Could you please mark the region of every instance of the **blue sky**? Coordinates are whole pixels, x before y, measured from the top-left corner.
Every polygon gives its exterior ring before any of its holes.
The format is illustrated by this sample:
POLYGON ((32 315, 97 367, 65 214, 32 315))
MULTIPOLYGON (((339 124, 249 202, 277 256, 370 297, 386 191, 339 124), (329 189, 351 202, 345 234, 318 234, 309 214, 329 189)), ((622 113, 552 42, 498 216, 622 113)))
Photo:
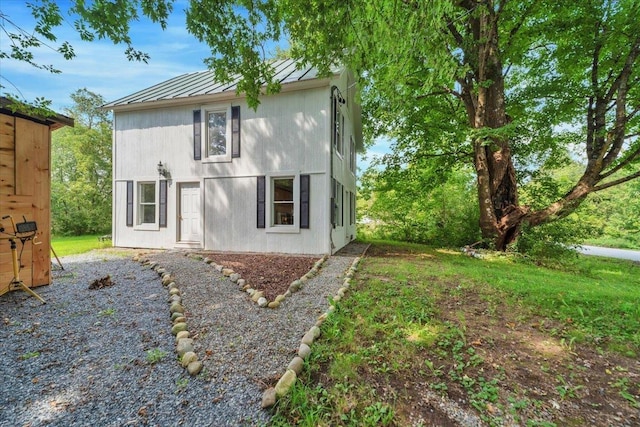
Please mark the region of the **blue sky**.
MULTIPOLYGON (((1 92, 13 94, 32 102, 36 97, 43 97, 52 101, 52 108, 58 112, 71 105, 70 94, 78 89, 84 88, 101 95, 109 102, 180 74, 207 69, 202 60, 211 54, 208 47, 198 41, 186 31, 184 10, 189 3, 177 0, 166 30, 144 18, 133 24, 131 34, 134 47, 151 55, 148 64, 128 61, 124 54, 125 45, 114 45, 110 40, 97 40, 93 42, 82 42, 72 26, 72 18, 56 30, 59 43, 52 45, 57 47, 63 41, 69 41, 73 46, 77 56, 69 62, 52 49, 43 47, 35 50, 35 62, 42 64, 50 64, 61 70, 62 74, 53 74, 22 62, 5 59, 0 63, 0 83, 3 87, 1 92)), ((0 5, 1 13, 27 31, 33 30, 34 20, 24 2, 20 0, 1 0, 0 5)), ((5 51, 8 40, 4 32, 0 37, 0 44, 5 51)), ((69 2, 59 1, 60 8, 65 14, 69 2)))

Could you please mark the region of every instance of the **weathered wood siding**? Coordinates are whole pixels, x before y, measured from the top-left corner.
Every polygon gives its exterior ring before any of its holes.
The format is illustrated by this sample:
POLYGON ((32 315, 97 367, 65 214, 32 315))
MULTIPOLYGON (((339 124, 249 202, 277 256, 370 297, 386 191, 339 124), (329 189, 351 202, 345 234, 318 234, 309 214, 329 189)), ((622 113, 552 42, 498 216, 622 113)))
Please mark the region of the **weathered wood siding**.
MULTIPOLYGON (((30 221, 36 221, 38 227, 37 240, 40 244, 34 246, 32 241, 25 244, 21 259, 23 267, 19 275, 28 287, 50 284, 50 130, 49 126, 22 118, 0 113, 0 218, 10 214, 16 222, 23 221, 23 216, 30 221)), ((7 292, 13 275, 10 246, 8 240, 0 240, 0 294, 7 292)), ((2 225, 7 231, 12 230, 10 220, 2 220, 2 225)), ((21 251, 21 244, 18 240, 18 251, 21 251)))

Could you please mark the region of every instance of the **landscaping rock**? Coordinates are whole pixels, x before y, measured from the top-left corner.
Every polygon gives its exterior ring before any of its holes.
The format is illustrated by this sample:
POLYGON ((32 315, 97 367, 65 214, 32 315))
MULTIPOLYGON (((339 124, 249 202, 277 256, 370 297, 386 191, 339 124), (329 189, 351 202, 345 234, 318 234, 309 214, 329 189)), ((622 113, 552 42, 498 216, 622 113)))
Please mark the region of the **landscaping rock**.
POLYGON ((238 281, 241 277, 241 275, 237 273, 234 273, 229 276, 230 280, 234 283, 237 283, 238 281))
POLYGON ((228 277, 235 272, 231 269, 227 268, 223 268, 222 271, 222 273, 223 275, 228 277))
POLYGON ((283 301, 285 298, 285 296, 283 295, 277 295, 274 301, 279 303, 283 301))
POLYGON ((298 356, 295 356, 291 361, 287 367, 288 370, 293 370, 296 374, 300 374, 302 371, 304 364, 304 362, 302 358, 298 356))
POLYGON ((203 366, 202 362, 195 360, 197 361, 193 361, 187 365, 187 370, 190 375, 194 376, 201 372, 203 366))
POLYGON ((321 332, 320 328, 316 326, 312 326, 314 327, 310 328, 309 332, 313 335, 314 339, 318 338, 320 336, 321 332))
POLYGON ((340 295, 336 295, 333 297, 333 301, 336 302, 337 302, 341 300, 341 296, 340 295))
POLYGON ((276 396, 281 397, 286 395, 289 391, 295 382, 297 377, 296 373, 292 370, 287 370, 283 376, 279 380, 275 387, 276 396))
POLYGON ((174 325, 175 324, 180 323, 186 323, 186 319, 187 320, 185 316, 180 316, 173 320, 174 325))
POLYGON ((302 343, 301 343, 298 350, 298 356, 302 358, 302 359, 306 359, 310 354, 311 353, 311 349, 309 345, 302 343))
POLYGON ((169 295, 180 295, 180 292, 178 288, 173 288, 169 290, 169 295))
POLYGON ((245 279, 240 278, 239 280, 238 278, 237 284, 240 288, 244 287, 246 283, 245 279))
POLYGON ((188 338, 190 337, 190 333, 189 332, 185 330, 186 331, 181 331, 177 333, 176 337, 176 341, 178 341, 181 339, 188 338))
POLYGON ((272 301, 267 304, 268 308, 270 308, 274 309, 279 307, 280 303, 281 302, 276 301, 272 301))
POLYGON ((313 333, 310 332, 312 331, 308 331, 303 337, 301 341, 302 343, 307 345, 310 346, 313 344, 314 338, 313 333))
POLYGON ((262 408, 265 409, 275 405, 276 401, 276 392, 275 388, 271 387, 266 390, 263 394, 261 405, 262 408))
POLYGON ((187 324, 185 323, 177 323, 172 327, 171 331, 173 335, 177 335, 178 332, 185 331, 187 330, 187 324))
POLYGON ((170 313, 174 313, 178 312, 180 313, 184 313, 184 309, 182 305, 180 304, 181 303, 175 302, 171 304, 170 309, 170 313))
POLYGON ((254 292, 251 296, 252 301, 257 302, 258 302, 259 299, 264 297, 264 293, 260 291, 256 291, 258 292, 254 292))
POLYGON ((174 312, 176 313, 172 313, 171 318, 172 322, 176 320, 175 319, 179 317, 183 317, 185 315, 181 312, 174 312))
POLYGON ((193 344, 193 339, 189 338, 182 338, 177 342, 176 351, 181 358, 185 353, 194 351, 193 344))
POLYGON ((258 306, 263 307, 267 306, 268 304, 268 300, 266 298, 262 297, 260 297, 257 301, 258 306))
POLYGON ((211 264, 212 262, 212 260, 210 258, 206 257, 203 259, 203 263, 204 262, 208 264, 211 264))
POLYGON ((193 352, 188 352, 183 355, 181 359, 181 363, 184 368, 186 368, 189 364, 198 360, 197 355, 193 352))

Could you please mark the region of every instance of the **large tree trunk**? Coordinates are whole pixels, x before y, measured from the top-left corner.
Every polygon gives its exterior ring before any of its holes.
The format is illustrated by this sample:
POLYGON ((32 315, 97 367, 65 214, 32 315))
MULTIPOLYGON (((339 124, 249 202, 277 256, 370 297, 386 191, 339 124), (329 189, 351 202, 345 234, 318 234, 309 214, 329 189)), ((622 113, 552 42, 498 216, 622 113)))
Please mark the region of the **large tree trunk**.
MULTIPOLYGON (((484 239, 492 242, 495 249, 503 250, 518 236, 522 219, 528 210, 518 205, 518 195, 516 177, 508 139, 501 136, 491 136, 489 132, 482 132, 486 135, 476 137, 473 143, 480 213, 480 227, 484 239)), ((476 18, 471 19, 470 28, 477 42, 471 52, 466 52, 474 72, 459 82, 462 87, 462 94, 471 127, 477 130, 499 129, 508 124, 505 101, 503 71, 498 48, 498 31, 497 18, 490 0, 488 7, 476 18)))

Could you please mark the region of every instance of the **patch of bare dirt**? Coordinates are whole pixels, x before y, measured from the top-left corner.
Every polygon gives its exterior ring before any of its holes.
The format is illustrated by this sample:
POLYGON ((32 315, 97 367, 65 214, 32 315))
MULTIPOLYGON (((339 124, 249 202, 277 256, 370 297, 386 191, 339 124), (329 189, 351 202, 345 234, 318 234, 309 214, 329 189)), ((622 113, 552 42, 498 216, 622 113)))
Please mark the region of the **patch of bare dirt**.
MULTIPOLYGON (((564 323, 537 316, 525 310, 503 304, 498 295, 492 298, 472 288, 461 288, 456 280, 451 280, 436 297, 439 309, 438 320, 454 325, 463 332, 464 345, 456 360, 451 349, 426 348, 411 362, 411 368, 396 375, 382 375, 367 369, 360 373, 363 382, 374 386, 380 395, 393 402, 399 421, 395 425, 408 425, 419 419, 426 425, 468 425, 449 416, 441 408, 442 396, 492 425, 625 426, 640 426, 640 409, 636 406, 640 399, 640 360, 606 352, 586 343, 577 344, 561 339, 565 330, 571 328, 571 318, 564 323), (491 387, 476 387, 481 377, 485 381, 497 379, 497 400, 492 403, 489 395, 473 395, 469 390, 490 392, 491 387), (462 363, 469 363, 474 353, 483 361, 475 366, 471 363, 465 367, 462 380, 452 380, 452 376, 462 363), (437 373, 425 367, 425 359, 433 362, 437 373), (463 386, 465 382, 476 381, 476 386, 463 386)), ((369 256, 414 258, 428 256, 374 245, 368 252, 369 256)))
POLYGON ((298 279, 308 272, 319 258, 308 256, 302 256, 275 254, 263 254, 200 252, 202 256, 210 257, 216 263, 232 269, 240 275, 254 289, 263 291, 266 298, 270 301, 274 300, 277 295, 285 293, 292 282, 298 279))

